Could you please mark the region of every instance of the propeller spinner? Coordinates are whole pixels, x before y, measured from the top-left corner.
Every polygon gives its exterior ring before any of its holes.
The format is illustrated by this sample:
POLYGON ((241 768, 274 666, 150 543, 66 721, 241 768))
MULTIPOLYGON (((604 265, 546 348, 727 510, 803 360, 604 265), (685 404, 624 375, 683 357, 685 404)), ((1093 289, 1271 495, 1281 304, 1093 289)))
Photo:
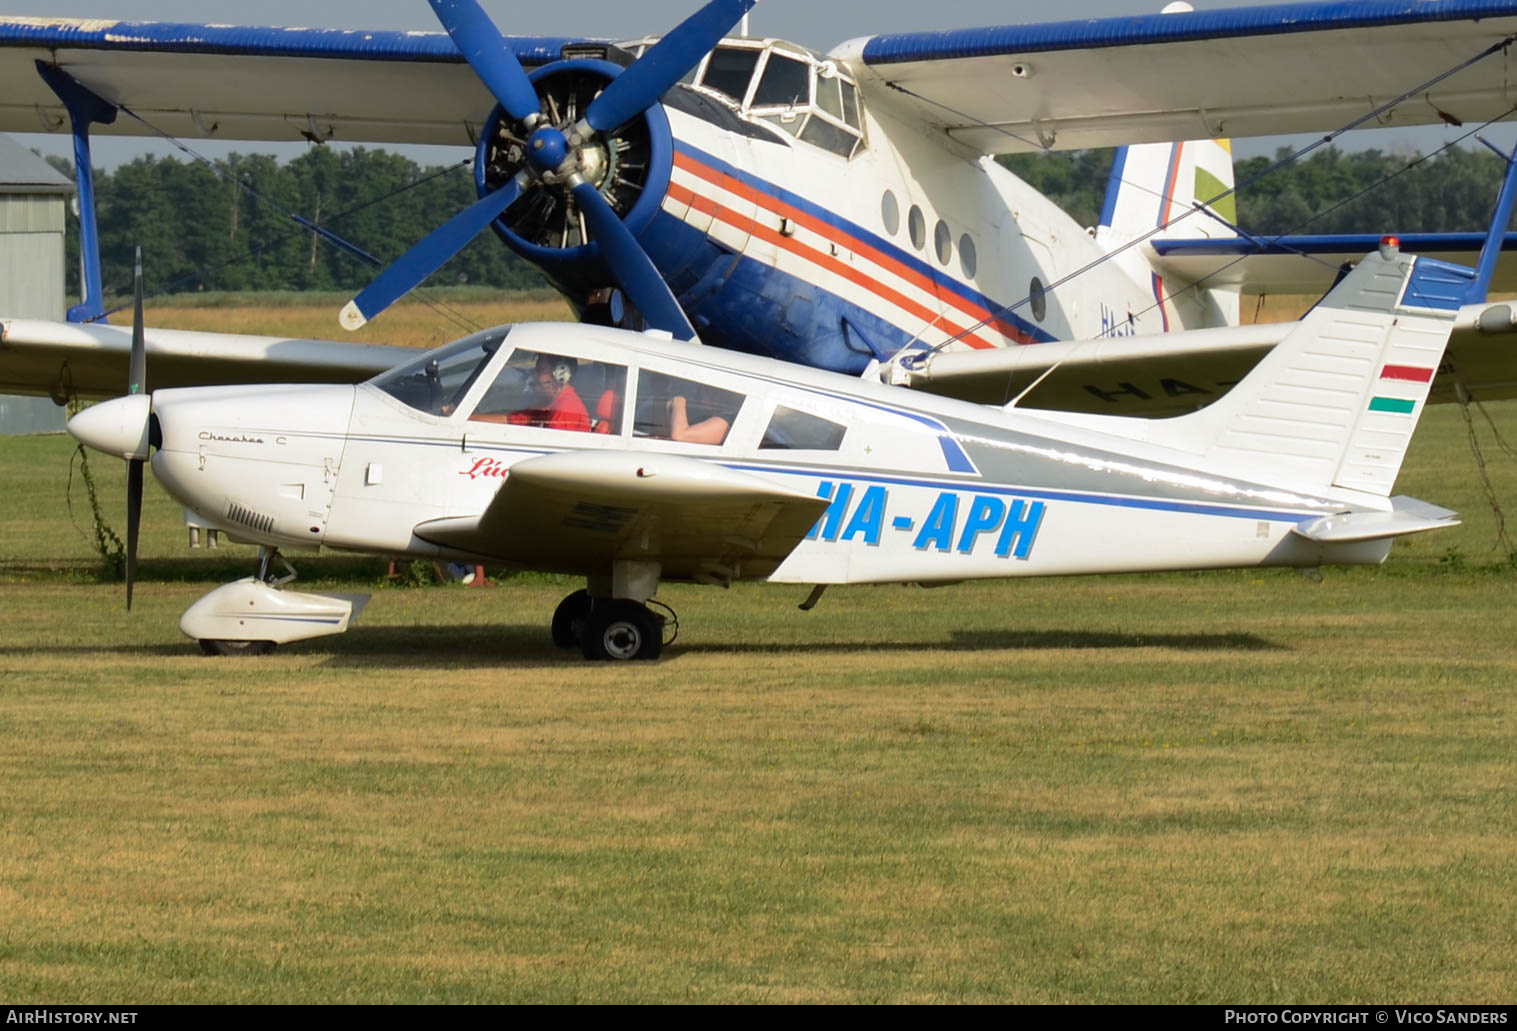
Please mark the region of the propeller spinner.
POLYGON ((619 129, 657 106, 661 98, 748 13, 758 0, 711 0, 623 70, 597 61, 597 70, 609 80, 585 105, 582 117, 540 96, 534 81, 550 78, 559 65, 549 66, 530 78, 505 40, 475 0, 429 0, 436 16, 472 68, 499 103, 501 134, 519 146, 522 161, 510 177, 492 185, 487 174, 480 175, 482 198, 430 234, 390 266, 342 310, 340 323, 355 331, 433 273, 522 197, 532 196, 542 218, 549 210, 566 228, 572 219, 582 242, 593 240, 618 285, 651 325, 668 331, 680 339, 693 339, 695 332, 654 264, 611 201, 618 187, 616 157, 626 145, 611 138, 619 129))

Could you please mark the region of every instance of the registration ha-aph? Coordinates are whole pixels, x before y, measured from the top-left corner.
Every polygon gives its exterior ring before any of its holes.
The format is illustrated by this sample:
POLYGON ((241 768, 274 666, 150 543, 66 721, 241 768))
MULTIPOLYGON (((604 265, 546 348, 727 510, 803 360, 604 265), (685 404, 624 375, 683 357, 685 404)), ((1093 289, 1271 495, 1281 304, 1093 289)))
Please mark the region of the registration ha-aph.
MULTIPOLYGON (((84 443, 151 469, 168 491, 208 523, 264 548, 258 575, 215 589, 186 612, 180 627, 210 652, 235 653, 345 630, 356 613, 355 599, 296 592, 280 574, 279 550, 315 547, 552 571, 586 578, 551 617, 553 641, 596 659, 656 659, 667 627, 650 603, 664 580, 723 585, 744 579, 815 586, 890 582, 943 583, 977 578, 1261 566, 1380 563, 1395 537, 1455 524, 1453 512, 1390 493, 1460 307, 1480 288, 1474 270, 1401 253, 1390 243, 1365 257, 1232 392, 1202 411, 1161 420, 1020 410, 918 394, 879 382, 676 341, 664 332, 532 323, 475 334, 357 386, 304 385, 165 389, 106 401, 74 417, 68 428, 84 443)), ((130 522, 129 567, 135 564, 135 514, 130 522)))

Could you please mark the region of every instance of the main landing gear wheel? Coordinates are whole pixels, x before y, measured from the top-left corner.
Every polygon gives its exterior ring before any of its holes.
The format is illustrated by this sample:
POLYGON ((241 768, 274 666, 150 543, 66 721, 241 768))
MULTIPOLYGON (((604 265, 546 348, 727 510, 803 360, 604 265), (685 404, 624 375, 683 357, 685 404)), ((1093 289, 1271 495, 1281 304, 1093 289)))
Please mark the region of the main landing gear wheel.
POLYGON ((604 599, 595 601, 584 622, 580 643, 584 657, 591 660, 655 660, 661 653, 664 620, 640 603, 627 600, 604 599))
POLYGON ((591 599, 588 591, 581 589, 567 596, 556 609, 551 622, 551 637, 555 646, 566 649, 576 647, 580 641, 580 634, 591 609, 591 599))
POLYGON ((276 642, 268 640, 244 640, 200 639, 198 642, 203 653, 209 656, 220 656, 227 657, 265 655, 275 651, 276 642))

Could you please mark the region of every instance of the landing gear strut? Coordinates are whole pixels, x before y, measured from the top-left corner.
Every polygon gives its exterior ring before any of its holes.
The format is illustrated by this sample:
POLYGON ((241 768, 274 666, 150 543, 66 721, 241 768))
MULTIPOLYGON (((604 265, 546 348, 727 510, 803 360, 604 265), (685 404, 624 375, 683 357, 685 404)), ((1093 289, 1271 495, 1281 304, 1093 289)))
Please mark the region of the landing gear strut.
POLYGON ((215 656, 267 655, 278 644, 345 632, 367 602, 369 595, 336 595, 308 594, 283 588, 297 577, 293 568, 275 548, 262 548, 259 557, 257 574, 216 589, 187 609, 180 622, 181 631, 198 642, 204 654, 215 656))

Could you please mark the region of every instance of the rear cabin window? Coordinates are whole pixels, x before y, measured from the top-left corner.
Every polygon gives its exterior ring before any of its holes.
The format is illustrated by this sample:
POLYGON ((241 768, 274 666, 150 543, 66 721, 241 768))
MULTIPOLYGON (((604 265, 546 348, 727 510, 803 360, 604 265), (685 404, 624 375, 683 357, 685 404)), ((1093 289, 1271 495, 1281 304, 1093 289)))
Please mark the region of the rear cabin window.
POLYGON ((621 433, 627 375, 625 366, 576 359, 570 356, 522 349, 514 352, 470 416, 470 421, 614 435, 621 433))
POLYGON ((839 450, 846 431, 846 427, 811 414, 779 405, 775 410, 760 444, 760 449, 784 449, 830 451, 839 450))
POLYGON ((744 395, 676 377, 644 370, 639 377, 633 434, 638 437, 715 445, 723 444, 745 400, 744 395))

